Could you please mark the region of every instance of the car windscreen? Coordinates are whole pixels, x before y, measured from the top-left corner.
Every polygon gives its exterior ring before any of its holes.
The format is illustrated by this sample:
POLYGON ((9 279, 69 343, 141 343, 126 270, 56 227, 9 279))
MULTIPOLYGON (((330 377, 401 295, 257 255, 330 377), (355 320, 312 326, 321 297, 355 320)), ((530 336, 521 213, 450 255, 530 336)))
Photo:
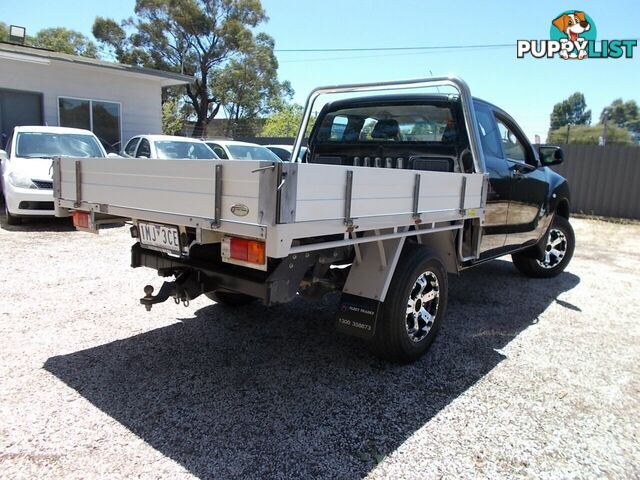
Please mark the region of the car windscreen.
POLYGON ((450 143, 455 142, 457 135, 455 118, 450 107, 443 104, 434 105, 428 104, 377 104, 340 109, 329 112, 325 115, 316 135, 316 142, 421 142, 450 143))
POLYGON ((281 162, 280 158, 268 149, 266 147, 246 145, 232 145, 230 144, 226 146, 229 150, 233 159, 244 160, 263 160, 281 162))
POLYGON ((58 156, 81 157, 104 157, 104 154, 97 141, 93 136, 84 134, 66 133, 38 132, 19 132, 17 136, 16 147, 16 157, 22 157, 35 158, 42 157, 49 158, 58 156))
POLYGON ((165 159, 218 159, 217 155, 207 146, 203 143, 198 142, 178 141, 156 141, 155 144, 157 152, 158 158, 165 159))

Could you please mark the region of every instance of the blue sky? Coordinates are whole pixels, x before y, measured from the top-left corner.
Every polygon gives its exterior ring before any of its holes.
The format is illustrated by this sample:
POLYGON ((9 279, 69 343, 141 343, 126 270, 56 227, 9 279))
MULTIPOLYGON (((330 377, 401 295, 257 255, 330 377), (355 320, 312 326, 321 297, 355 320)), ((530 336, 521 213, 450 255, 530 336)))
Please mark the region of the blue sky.
MULTIPOLYGON (((279 49, 398 47, 514 43, 519 39, 548 39, 551 20, 564 10, 583 10, 596 22, 599 39, 640 38, 640 3, 636 0, 583 0, 575 3, 555 0, 519 1, 493 1, 367 0, 261 0, 271 20, 259 28, 273 36, 279 49)), ((411 52, 341 52, 305 53, 279 52, 280 78, 289 80, 296 91, 295 100, 301 104, 311 88, 321 85, 411 78, 454 73, 469 82, 473 94, 495 103, 511 113, 531 138, 538 133, 545 139, 552 105, 578 90, 584 93, 595 123, 603 107, 618 97, 640 101, 640 46, 636 50, 634 59, 566 61, 559 59, 517 59, 515 47, 476 50, 411 52)), ((120 19, 133 15, 134 0, 85 0, 81 2, 69 0, 3 2, 0 21, 26 26, 29 33, 49 26, 64 26, 91 35, 91 26, 96 15, 120 19)))

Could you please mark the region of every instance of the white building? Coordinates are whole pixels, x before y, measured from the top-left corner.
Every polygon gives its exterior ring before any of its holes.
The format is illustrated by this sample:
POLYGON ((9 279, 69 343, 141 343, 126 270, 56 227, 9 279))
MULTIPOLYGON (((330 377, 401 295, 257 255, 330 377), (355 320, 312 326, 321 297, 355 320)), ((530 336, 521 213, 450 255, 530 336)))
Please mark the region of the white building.
POLYGON ((100 138, 108 152, 121 150, 121 144, 136 134, 161 134, 161 88, 191 83, 191 77, 167 72, 112 63, 40 49, 5 43, 0 43, 0 148, 4 147, 6 139, 15 125, 45 125, 83 128, 91 130, 100 138))

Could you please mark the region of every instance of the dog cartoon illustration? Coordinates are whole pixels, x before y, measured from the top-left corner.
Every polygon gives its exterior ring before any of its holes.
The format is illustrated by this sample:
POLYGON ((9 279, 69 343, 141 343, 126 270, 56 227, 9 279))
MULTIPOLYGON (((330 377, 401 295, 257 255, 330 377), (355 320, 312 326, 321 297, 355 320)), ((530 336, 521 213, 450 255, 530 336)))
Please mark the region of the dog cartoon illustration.
MULTIPOLYGON (((584 12, 579 11, 575 11, 572 13, 568 13, 561 15, 553 20, 551 23, 567 36, 568 40, 577 45, 585 40, 580 38, 580 35, 589 30, 590 30, 591 26, 587 20, 584 12)), ((573 58, 583 59, 587 56, 587 52, 582 48, 578 48, 579 52, 578 54, 574 53, 569 54, 567 50, 563 50, 560 54, 564 59, 573 58)))

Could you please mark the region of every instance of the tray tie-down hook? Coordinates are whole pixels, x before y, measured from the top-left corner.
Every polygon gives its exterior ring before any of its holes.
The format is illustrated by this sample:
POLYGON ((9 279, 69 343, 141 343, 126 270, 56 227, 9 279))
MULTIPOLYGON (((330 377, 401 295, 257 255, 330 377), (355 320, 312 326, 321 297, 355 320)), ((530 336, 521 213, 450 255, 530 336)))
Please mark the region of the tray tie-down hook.
MULTIPOLYGON (((271 169, 271 170, 275 170, 276 168, 276 163, 272 163, 274 164, 268 166, 257 168, 251 171, 251 173, 255 173, 271 169)), ((281 175, 281 180, 276 190, 280 191, 284 185, 287 177, 287 172, 282 170, 281 175)))

